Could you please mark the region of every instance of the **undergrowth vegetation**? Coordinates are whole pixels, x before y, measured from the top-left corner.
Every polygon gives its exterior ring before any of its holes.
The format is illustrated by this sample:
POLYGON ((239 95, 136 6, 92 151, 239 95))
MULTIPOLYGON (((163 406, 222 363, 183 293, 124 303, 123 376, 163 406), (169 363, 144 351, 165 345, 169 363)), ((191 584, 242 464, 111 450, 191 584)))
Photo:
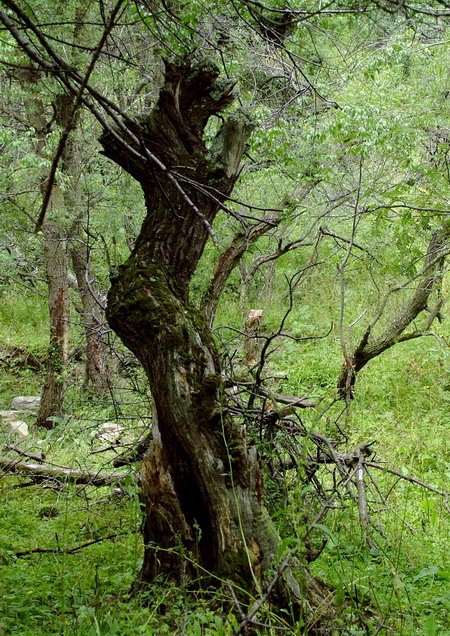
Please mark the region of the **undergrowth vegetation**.
POLYGON ((226 636, 248 634, 450 636, 450 438, 448 431, 450 395, 450 322, 448 317, 450 234, 450 118, 447 3, 321 3, 306 17, 305 2, 254 1, 169 3, 147 2, 34 2, 1 1, 0 181, 2 185, 0 246, 0 411, 11 410, 13 397, 48 395, 45 414, 20 413, 29 431, 10 429, 8 415, 0 417, 0 635, 129 636, 135 635, 226 636), (179 568, 177 585, 160 575, 166 562, 179 568), (142 541, 157 518, 151 546, 142 541), (42 462, 60 476, 38 474, 42 462), (74 483, 69 468, 89 476, 74 483), (109 473, 108 485, 93 483, 109 473), (153 494, 165 493, 161 507, 153 494), (301 585, 301 601, 291 602, 301 585))
MULTIPOLYGON (((1 538, 0 616, 3 633, 25 636, 35 634, 76 634, 82 636, 122 636, 128 634, 232 634, 240 619, 225 587, 208 596, 188 584, 181 590, 162 580, 154 583, 145 593, 132 594, 132 587, 142 561, 141 514, 136 477, 131 469, 122 487, 97 487, 48 481, 40 483, 5 473, 0 480, 1 538)), ((372 469, 377 490, 383 493, 385 505, 379 505, 368 540, 358 515, 358 506, 344 495, 312 529, 310 546, 324 550, 310 565, 311 572, 329 586, 329 597, 302 621, 310 629, 332 610, 338 615, 334 620, 335 633, 374 634, 379 625, 385 626, 377 633, 443 635, 450 632, 450 564, 448 546, 448 515, 442 496, 393 475, 372 469)), ((448 403, 450 396, 450 363, 447 350, 432 337, 398 345, 368 366, 361 374, 349 412, 342 403, 335 404, 319 419, 321 408, 332 397, 341 361, 337 334, 335 328, 327 338, 303 342, 281 339, 279 348, 270 358, 266 372, 276 378, 271 384, 286 394, 319 396, 323 401, 303 419, 308 430, 333 437, 345 429, 346 442, 340 449, 350 451, 362 442, 374 442, 375 460, 444 491, 449 486, 450 454, 448 431, 448 403)), ((75 369, 69 390, 67 416, 50 432, 35 429, 32 416, 27 416, 31 433, 20 444, 21 451, 45 454, 47 464, 109 470, 115 457, 141 436, 151 406, 139 370, 115 378, 114 399, 85 399, 75 369), (123 429, 118 447, 99 440, 95 435, 102 422, 117 421, 123 429)), ((289 470, 283 483, 265 476, 270 512, 285 536, 280 552, 299 546, 315 513, 311 490, 289 470)), ((45 323, 40 310, 9 314, 9 310, 24 300, 14 287, 14 301, 2 305, 1 337, 3 352, 16 345, 22 352, 31 317, 34 343, 45 341, 45 323)), ((37 394, 42 375, 36 370, 8 366, 4 357, 0 391, 3 410, 15 394, 37 394)), ((315 318, 315 331, 328 327, 328 312, 308 316, 296 302, 289 320, 288 333, 305 334, 315 318)), ((267 308, 257 294, 252 300, 267 311, 263 332, 280 319, 281 284, 267 308)), ((218 324, 240 324, 246 310, 227 302, 220 307, 218 324)), ((314 302, 314 290, 302 289, 302 303, 314 302)), ((232 345, 242 357, 242 338, 238 337, 232 345)), ((1 431, 3 445, 18 443, 1 431)), ((445 341, 449 335, 444 322, 439 335, 445 341)), ((32 343, 31 350, 37 355, 40 349, 32 343)))

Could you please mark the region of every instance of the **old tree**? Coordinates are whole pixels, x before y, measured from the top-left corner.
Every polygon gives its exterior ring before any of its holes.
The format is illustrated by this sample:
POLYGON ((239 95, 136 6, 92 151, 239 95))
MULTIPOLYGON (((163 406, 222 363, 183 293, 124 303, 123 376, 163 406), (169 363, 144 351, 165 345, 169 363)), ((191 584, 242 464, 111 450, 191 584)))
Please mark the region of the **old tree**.
MULTIPOLYGON (((186 576, 198 577, 198 571, 232 581, 247 589, 257 589, 269 567, 276 567, 277 535, 263 506, 262 479, 255 448, 248 447, 242 429, 236 426, 223 406, 221 369, 215 342, 203 313, 189 301, 189 284, 208 240, 214 237, 212 223, 232 191, 240 169, 242 157, 252 126, 249 116, 237 108, 225 114, 213 140, 207 144, 203 133, 212 116, 218 116, 237 100, 233 80, 223 78, 213 60, 200 55, 192 63, 187 56, 164 62, 159 96, 148 112, 138 119, 124 113, 98 89, 91 86, 90 77, 114 27, 128 8, 121 0, 104 19, 103 33, 85 71, 69 65, 37 25, 39 21, 21 6, 9 0, 2 3, 1 21, 24 54, 19 62, 23 66, 30 65, 56 79, 73 97, 53 167, 72 129, 78 107, 87 106, 104 128, 100 140, 104 155, 127 171, 142 187, 147 213, 129 259, 111 275, 107 314, 110 326, 141 362, 148 377, 156 409, 152 440, 141 469, 142 499, 145 505, 144 541, 145 555, 140 580, 147 583, 161 573, 179 582, 186 576)), ((298 583, 286 575, 277 582, 279 598, 299 599, 298 583)), ((90 20, 102 22, 100 14, 90 20)), ((50 188, 56 171, 49 176, 50 188)))
POLYGON ((210 233, 211 224, 222 202, 231 193, 251 126, 245 113, 237 112, 226 119, 212 146, 208 150, 202 137, 208 119, 234 101, 232 83, 220 80, 217 68, 210 63, 195 65, 166 63, 164 83, 156 106, 145 120, 131 129, 139 146, 132 145, 127 137, 107 130, 101 139, 105 154, 128 171, 141 185, 145 196, 147 215, 131 256, 114 277, 108 299, 108 319, 111 326, 142 363, 147 373, 156 407, 158 428, 145 459, 142 471, 144 500, 147 506, 145 529, 146 557, 142 577, 148 581, 161 572, 179 579, 186 564, 178 549, 182 545, 203 568, 220 576, 249 580, 249 570, 258 571, 270 562, 274 546, 262 507, 258 466, 221 407, 221 374, 218 357, 210 331, 200 313, 189 301, 189 284, 210 233))
MULTIPOLYGON (((302 601, 302 584, 289 569, 291 554, 279 561, 279 537, 265 506, 262 472, 256 448, 242 423, 254 407, 257 394, 285 406, 257 412, 260 424, 275 423, 294 408, 314 405, 306 400, 269 393, 262 385, 261 370, 271 339, 265 339, 259 368, 240 383, 252 395, 234 418, 225 395, 228 387, 211 326, 220 293, 248 247, 264 236, 269 247, 239 272, 246 285, 258 268, 299 247, 310 250, 289 284, 288 302, 304 274, 321 262, 318 253, 327 239, 335 240, 340 303, 337 330, 344 360, 332 404, 345 401, 341 412, 349 413, 357 375, 370 361, 398 343, 428 335, 432 322, 440 317, 444 266, 450 250, 447 202, 432 222, 422 218, 423 232, 413 264, 396 263, 402 282, 391 284, 379 298, 386 281, 377 282, 379 236, 367 219, 371 213, 389 236, 400 223, 399 237, 417 232, 415 212, 434 211, 421 198, 430 172, 445 194, 449 175, 442 176, 441 164, 447 166, 448 133, 426 118, 421 129, 423 152, 417 151, 417 127, 405 128, 400 108, 379 119, 386 106, 381 85, 395 70, 405 83, 397 101, 403 103, 411 69, 406 55, 397 60, 395 47, 382 52, 364 79, 375 84, 367 110, 349 106, 361 86, 351 84, 342 109, 313 86, 301 66, 304 60, 284 45, 299 23, 312 16, 303 10, 284 9, 250 1, 222 3, 220 16, 215 3, 192 3, 192 12, 163 2, 74 2, 69 17, 49 14, 60 3, 29 3, 1 0, 0 18, 5 29, 4 56, 11 73, 32 73, 51 94, 64 95, 67 108, 58 121, 58 140, 49 137, 45 117, 41 129, 46 145, 43 161, 55 147, 42 184, 43 203, 37 227, 52 221, 49 195, 61 184, 66 196, 71 177, 62 169, 82 111, 97 127, 101 153, 139 184, 145 204, 145 217, 128 259, 112 271, 106 314, 110 327, 139 360, 147 375, 154 404, 151 439, 141 466, 141 494, 144 510, 144 560, 137 588, 161 575, 178 583, 204 576, 207 585, 218 580, 236 584, 231 593, 238 604, 236 589, 259 593, 261 605, 270 593, 284 607, 302 601), (240 103, 237 89, 225 60, 229 55, 245 87, 256 88, 250 103, 266 100, 264 106, 275 119, 282 113, 289 125, 274 132, 286 157, 283 189, 294 193, 275 208, 266 206, 248 214, 227 249, 223 249, 212 279, 197 307, 189 294, 207 241, 217 242, 213 227, 219 212, 237 214, 228 207, 254 123, 240 103), (357 309, 347 328, 348 278, 354 263, 351 250, 360 250, 373 284, 375 310, 357 309), (310 145, 300 145, 299 120, 309 123, 310 145), (293 214, 307 199, 313 212, 306 221, 293 214), (83 21, 83 40, 72 37, 83 21), (342 226, 332 215, 342 206, 342 226), (401 143, 391 144, 389 125, 401 143), (377 85, 377 74, 384 63, 387 69, 377 85), (304 96, 304 101, 291 112, 289 107, 304 96), (45 28, 50 22, 56 30, 51 36, 45 28), (235 62, 237 49, 246 63, 235 62), (438 140, 430 151, 432 135, 438 140), (409 210, 405 219, 398 210, 409 210)), ((335 464, 341 485, 358 505, 363 529, 369 529, 368 502, 364 482, 348 485, 371 455, 370 444, 360 445, 352 456, 337 452, 330 439, 297 426, 294 432, 318 446, 303 465, 313 478, 321 465, 335 464)), ((340 14, 350 42, 369 6, 351 5, 322 10, 330 21, 340 14)), ((404 10, 387 3, 388 17, 367 21, 369 48, 377 49, 379 32, 393 38, 392 16, 404 10)), ((259 161, 250 155, 255 171, 277 165, 280 148, 274 143, 270 155, 259 161)), ((322 489, 321 512, 314 511, 302 528, 311 528, 329 506, 329 497, 322 489)), ((311 70, 328 71, 313 40, 311 70)), ((299 463, 286 455, 276 457, 282 467, 299 463)), ((396 258, 392 245, 382 248, 396 258)), ((333 251, 324 247, 325 261, 333 251)), ((284 317, 276 335, 283 334, 284 317)))

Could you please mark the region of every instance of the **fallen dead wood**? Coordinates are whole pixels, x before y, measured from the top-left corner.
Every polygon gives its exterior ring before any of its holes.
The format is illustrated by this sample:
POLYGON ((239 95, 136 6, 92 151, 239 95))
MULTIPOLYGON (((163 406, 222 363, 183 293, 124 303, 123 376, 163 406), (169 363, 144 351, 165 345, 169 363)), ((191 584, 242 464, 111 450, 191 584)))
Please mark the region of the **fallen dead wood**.
POLYGON ((65 549, 57 548, 37 548, 21 551, 15 553, 15 557, 23 557, 32 554, 45 554, 47 553, 72 554, 80 550, 95 544, 108 540, 112 540, 130 533, 124 532, 122 533, 117 533, 111 534, 106 536, 91 540, 80 545, 70 548, 65 549))
POLYGON ((17 461, 8 457, 0 457, 0 467, 6 472, 32 475, 34 480, 41 481, 55 479, 72 483, 90 485, 99 487, 123 483, 128 474, 123 472, 94 471, 78 469, 67 467, 56 467, 43 464, 36 464, 17 461))
MULTIPOLYGON (((362 461, 365 466, 377 469, 386 472, 424 488, 429 490, 443 497, 446 503, 446 507, 450 511, 448 504, 450 496, 450 492, 444 491, 433 486, 417 478, 394 469, 390 467, 368 459, 372 453, 369 451, 369 447, 374 443, 372 442, 359 445, 353 454, 347 454, 336 451, 332 456, 322 452, 315 455, 309 455, 307 459, 311 466, 319 464, 336 464, 336 457, 342 465, 353 467, 362 461), (362 460, 361 455, 366 458, 362 460)), ((293 462, 286 463, 285 467, 290 468, 294 466, 293 462)), ((320 439, 322 436, 314 434, 310 436, 320 439)))
POLYGON ((276 393, 270 392, 260 387, 258 390, 258 394, 264 397, 271 399, 276 402, 300 408, 314 408, 317 406, 317 402, 310 400, 306 398, 300 398, 296 396, 288 396, 276 393))
POLYGON ((45 456, 42 453, 38 454, 30 453, 26 451, 25 451, 18 447, 10 444, 6 445, 5 450, 11 450, 29 459, 31 459, 38 462, 42 462, 45 460, 45 456))

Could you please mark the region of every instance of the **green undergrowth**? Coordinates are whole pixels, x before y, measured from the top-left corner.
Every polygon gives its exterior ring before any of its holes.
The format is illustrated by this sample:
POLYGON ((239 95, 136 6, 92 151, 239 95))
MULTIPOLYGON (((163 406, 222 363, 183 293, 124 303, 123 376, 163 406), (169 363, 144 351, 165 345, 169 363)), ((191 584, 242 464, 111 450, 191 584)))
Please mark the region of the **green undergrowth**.
POLYGON ((47 300, 45 296, 45 289, 35 289, 31 290, 18 287, 10 287, 0 292, 0 350, 11 348, 26 349, 27 353, 43 352, 48 344, 48 313, 47 300))
MULTIPOLYGON (((328 513, 316 531, 328 542, 319 559, 312 564, 312 572, 335 586, 335 604, 341 608, 342 627, 363 619, 368 631, 351 633, 437 634, 450 634, 450 557, 448 549, 448 504, 442 496, 417 484, 381 470, 370 469, 372 490, 381 493, 385 501, 371 502, 373 526, 366 537, 361 528, 357 506, 347 499, 335 501, 335 508, 328 513), (375 632, 382 623, 387 629, 375 632)), ((307 427, 333 438, 341 438, 340 431, 345 431, 347 438, 338 450, 352 452, 360 442, 373 442, 371 460, 442 491, 450 491, 450 445, 448 433, 449 367, 448 353, 431 337, 397 346, 370 363, 358 378, 350 412, 346 413, 343 403, 336 404, 318 421, 307 427)), ((323 396, 323 407, 335 382, 340 363, 332 353, 327 355, 325 342, 316 341, 299 354, 298 360, 306 362, 306 368, 299 365, 284 383, 284 391, 296 393, 310 385, 314 393, 323 396)), ((294 504, 288 515, 299 517, 301 507, 294 504)), ((324 469, 322 476, 327 483, 324 469)), ((335 343, 334 354, 339 345, 335 343)))
MULTIPOLYGON (((226 591, 204 592, 175 588, 165 581, 156 582, 145 594, 130 594, 142 562, 141 515, 136 480, 131 469, 122 489, 44 483, 22 486, 28 480, 4 473, 0 479, 0 633, 21 636, 61 634, 83 636, 124 636, 136 634, 232 635, 239 618, 226 591), (28 552, 35 549, 53 550, 49 552, 28 552)), ((381 470, 370 470, 385 504, 371 502, 373 526, 365 537, 358 516, 358 507, 344 495, 315 527, 312 539, 315 547, 327 540, 320 557, 311 564, 311 572, 331 586, 329 597, 305 619, 310 626, 323 614, 337 613, 333 634, 388 634, 438 636, 450 634, 450 562, 448 546, 448 513, 441 495, 381 470)), ((317 409, 299 413, 307 429, 334 438, 344 431, 347 438, 339 450, 351 453, 361 442, 373 442, 373 460, 440 490, 450 489, 450 445, 448 433, 448 406, 450 398, 450 361, 448 351, 431 337, 400 344, 370 363, 360 374, 349 413, 338 402, 320 416, 332 399, 342 359, 336 326, 325 339, 305 340, 280 339, 266 369, 272 390, 319 400, 317 409)), ((67 413, 50 432, 35 429, 32 416, 25 416, 31 433, 20 445, 28 453, 44 453, 49 464, 110 471, 118 450, 102 450, 110 444, 97 439, 96 432, 103 422, 117 422, 124 428, 121 439, 125 447, 142 434, 149 421, 150 405, 145 390, 132 391, 143 382, 138 370, 132 369, 133 382, 117 379, 115 397, 96 398, 81 392, 79 370, 74 362, 69 373, 67 413)), ((288 474, 281 493, 268 479, 266 485, 270 510, 285 539, 283 547, 296 545, 305 533, 305 511, 310 522, 318 510, 305 508, 312 494, 288 474)), ((8 409, 13 396, 39 394, 44 371, 11 365, 3 368, 0 381, 0 409, 8 409)), ((301 311, 294 310, 286 323, 286 332, 299 338, 328 333, 333 317, 331 308, 315 314, 305 302, 301 311)), ((26 314, 17 317, 16 330, 11 331, 12 317, 0 323, 0 344, 25 349, 27 337, 26 314)), ((217 325, 231 324, 239 330, 249 308, 260 307, 257 296, 247 307, 232 302, 220 307, 217 325)), ((285 310, 279 302, 265 306, 264 334, 275 330, 285 310)), ((241 353, 242 337, 220 328, 215 333, 219 343, 233 337, 232 344, 241 353)), ((46 342, 38 319, 29 350, 35 351, 46 342)), ((2 446, 12 442, 1 429, 2 446)), ((325 467, 320 475, 325 485, 328 479, 325 467)), ((445 322, 440 335, 447 339, 445 322)))

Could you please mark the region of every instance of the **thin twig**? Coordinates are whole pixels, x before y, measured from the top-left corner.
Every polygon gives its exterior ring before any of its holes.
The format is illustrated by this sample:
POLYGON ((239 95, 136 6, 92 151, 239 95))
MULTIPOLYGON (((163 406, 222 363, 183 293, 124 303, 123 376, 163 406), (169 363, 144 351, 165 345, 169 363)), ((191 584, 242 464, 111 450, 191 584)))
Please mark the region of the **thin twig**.
POLYGON ((130 534, 129 532, 124 532, 120 533, 116 533, 112 534, 96 539, 91 540, 80 545, 70 548, 66 549, 56 548, 37 548, 21 551, 15 553, 15 557, 21 557, 26 556, 30 554, 43 554, 47 553, 68 554, 72 554, 80 550, 90 546, 107 540, 111 540, 116 538, 122 536, 130 534))

